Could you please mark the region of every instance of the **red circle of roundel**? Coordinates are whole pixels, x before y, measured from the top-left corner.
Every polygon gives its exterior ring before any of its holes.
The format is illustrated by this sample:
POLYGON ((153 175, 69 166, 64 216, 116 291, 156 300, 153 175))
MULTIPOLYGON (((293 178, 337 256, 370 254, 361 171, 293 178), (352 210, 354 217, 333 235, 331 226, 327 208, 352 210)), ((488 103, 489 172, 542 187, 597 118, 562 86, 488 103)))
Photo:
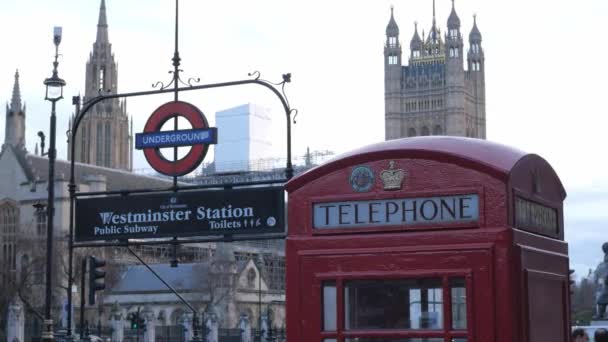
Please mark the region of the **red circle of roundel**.
MULTIPOLYGON (((148 133, 159 132, 164 123, 173 118, 181 116, 187 120, 191 124, 193 129, 209 128, 208 123, 204 115, 198 108, 191 104, 180 101, 174 101, 163 104, 152 113, 145 125, 144 129, 144 133, 148 133)), ((146 159, 153 169, 163 174, 171 176, 179 176, 184 175, 194 170, 203 160, 208 150, 208 145, 193 145, 188 153, 184 158, 174 161, 167 160, 161 153, 159 148, 143 148, 146 159)))

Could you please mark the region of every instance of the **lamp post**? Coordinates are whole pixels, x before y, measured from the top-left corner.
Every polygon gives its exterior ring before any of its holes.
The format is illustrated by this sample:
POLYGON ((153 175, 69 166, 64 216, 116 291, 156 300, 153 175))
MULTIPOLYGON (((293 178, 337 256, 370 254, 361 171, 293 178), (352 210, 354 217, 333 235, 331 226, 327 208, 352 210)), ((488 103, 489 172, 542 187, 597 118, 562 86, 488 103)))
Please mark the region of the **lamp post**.
POLYGON ((48 153, 49 165, 48 188, 47 227, 47 248, 46 252, 47 256, 46 273, 45 311, 44 330, 42 336, 42 341, 53 341, 53 321, 51 316, 52 296, 52 281, 53 237, 54 201, 54 171, 56 155, 55 143, 56 121, 56 117, 55 113, 57 101, 63 98, 63 88, 66 82, 58 76, 57 68, 58 64, 58 48, 61 41, 62 31, 62 27, 54 27, 53 40, 55 47, 55 53, 53 65, 53 72, 51 77, 44 80, 46 91, 45 100, 51 101, 50 134, 50 144, 48 153))

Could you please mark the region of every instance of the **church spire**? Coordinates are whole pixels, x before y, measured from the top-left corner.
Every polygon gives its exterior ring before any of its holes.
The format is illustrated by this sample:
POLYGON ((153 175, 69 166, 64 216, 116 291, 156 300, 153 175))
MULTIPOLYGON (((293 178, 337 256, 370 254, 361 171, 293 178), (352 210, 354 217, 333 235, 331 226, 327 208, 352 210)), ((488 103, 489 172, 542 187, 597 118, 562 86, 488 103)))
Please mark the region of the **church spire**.
POLYGON ((18 70, 17 70, 14 77, 15 77, 14 85, 13 89, 11 102, 10 107, 10 111, 14 113, 17 113, 22 111, 21 100, 20 88, 19 83, 19 74, 18 70))
POLYGON ((105 0, 101 0, 97 30, 97 36, 96 43, 107 43, 109 42, 108 33, 108 27, 107 22, 106 11, 105 0))
POLYGON ((19 82, 19 74, 17 69, 15 76, 15 80, 10 107, 7 102, 6 108, 5 131, 5 142, 3 143, 16 147, 25 148, 25 106, 22 106, 19 82))

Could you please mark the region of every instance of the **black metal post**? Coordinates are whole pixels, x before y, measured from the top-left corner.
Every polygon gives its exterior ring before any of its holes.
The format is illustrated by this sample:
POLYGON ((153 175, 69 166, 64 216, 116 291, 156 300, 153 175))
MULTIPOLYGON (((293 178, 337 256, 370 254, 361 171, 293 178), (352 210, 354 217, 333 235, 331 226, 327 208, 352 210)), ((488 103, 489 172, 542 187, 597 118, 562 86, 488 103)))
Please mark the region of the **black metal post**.
POLYGON ((262 341, 262 329, 261 323, 262 325, 261 306, 261 274, 262 270, 261 269, 262 265, 262 261, 258 259, 257 267, 258 265, 258 329, 259 341, 262 341))
POLYGON ((43 336, 43 341, 53 341, 53 321, 51 316, 52 302, 52 272, 53 250, 53 229, 54 207, 54 176, 55 156, 56 152, 55 147, 56 115, 56 101, 52 101, 52 105, 50 123, 50 145, 48 155, 49 163, 48 186, 47 225, 46 262, 46 281, 45 304, 45 333, 43 336))
POLYGON ((56 130, 56 102, 62 98, 65 81, 58 77, 58 47, 61 40, 61 28, 57 26, 54 30, 54 37, 55 53, 53 67, 52 77, 45 79, 46 93, 45 99, 51 101, 50 134, 50 144, 48 153, 49 167, 47 185, 48 194, 47 207, 47 233, 46 256, 46 273, 45 312, 44 329, 42 336, 42 341, 53 341, 54 337, 52 314, 52 285, 53 245, 54 231, 53 227, 54 215, 54 182, 56 151, 56 140, 55 136, 56 130))
MULTIPOLYGON (((67 322, 68 326, 66 335, 68 340, 72 338, 72 284, 73 262, 73 236, 72 223, 74 211, 74 202, 70 200, 70 226, 68 240, 68 278, 67 300, 69 308, 67 315, 67 322)), ((80 108, 80 97, 75 95, 72 99, 72 104, 76 106, 75 114, 78 115, 80 108)), ((70 198, 75 193, 76 188, 71 179, 68 189, 70 194, 70 198)), ((71 132, 68 139, 72 139, 71 132)), ((70 142, 74 145, 74 140, 70 142)), ((71 156, 72 160, 75 156, 71 156)))
POLYGON ((81 290, 80 317, 80 336, 81 340, 84 339, 85 335, 85 326, 84 319, 85 313, 84 315, 85 305, 85 278, 87 259, 86 257, 83 257, 81 265, 81 290))

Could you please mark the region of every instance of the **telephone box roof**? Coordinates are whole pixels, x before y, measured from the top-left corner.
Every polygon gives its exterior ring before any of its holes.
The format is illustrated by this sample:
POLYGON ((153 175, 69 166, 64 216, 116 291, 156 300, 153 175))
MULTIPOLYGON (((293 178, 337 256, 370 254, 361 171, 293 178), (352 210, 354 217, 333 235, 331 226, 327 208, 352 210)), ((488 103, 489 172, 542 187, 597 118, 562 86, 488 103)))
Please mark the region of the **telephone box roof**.
MULTIPOLYGON (((287 183, 286 187, 289 192, 295 191, 305 184, 334 171, 346 167, 376 160, 404 158, 425 159, 438 160, 444 162, 457 164, 489 174, 506 182, 519 161, 529 158, 537 160, 542 163, 548 164, 544 159, 534 154, 530 154, 508 146, 485 140, 470 138, 447 136, 425 136, 391 140, 362 147, 335 157, 326 163, 312 169, 294 178, 287 183)), ((565 192, 560 182, 563 193, 565 199, 565 192)), ((554 176, 559 180, 553 169, 554 176)))

